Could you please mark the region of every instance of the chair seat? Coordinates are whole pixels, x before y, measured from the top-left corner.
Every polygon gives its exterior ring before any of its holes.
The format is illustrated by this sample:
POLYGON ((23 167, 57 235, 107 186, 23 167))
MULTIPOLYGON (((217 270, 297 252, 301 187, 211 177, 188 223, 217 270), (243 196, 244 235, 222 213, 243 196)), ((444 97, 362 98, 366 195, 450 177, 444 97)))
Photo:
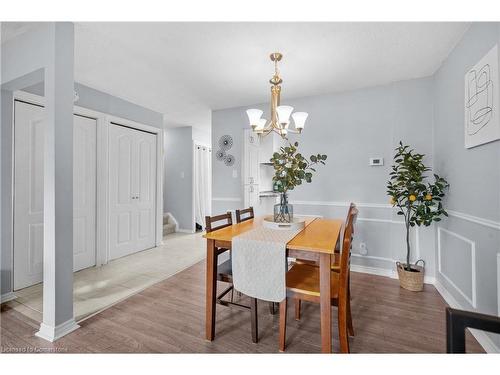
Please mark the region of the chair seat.
MULTIPOLYGON (((341 254, 339 253, 334 253, 333 256, 333 262, 331 266, 332 271, 340 272, 340 262, 341 254)), ((305 260, 297 259, 295 263, 296 264, 305 264, 318 267, 318 266, 317 262, 309 260, 305 260)))
POLYGON ((232 278, 232 264, 231 259, 229 259, 217 266, 217 272, 218 278, 219 280, 224 281, 231 282, 232 278))
MULTIPOLYGON (((307 264, 296 264, 286 273, 286 288, 292 292, 316 297, 320 297, 320 280, 319 267, 307 264)), ((331 299, 338 299, 339 287, 339 273, 335 272, 330 272, 331 278, 331 299)))

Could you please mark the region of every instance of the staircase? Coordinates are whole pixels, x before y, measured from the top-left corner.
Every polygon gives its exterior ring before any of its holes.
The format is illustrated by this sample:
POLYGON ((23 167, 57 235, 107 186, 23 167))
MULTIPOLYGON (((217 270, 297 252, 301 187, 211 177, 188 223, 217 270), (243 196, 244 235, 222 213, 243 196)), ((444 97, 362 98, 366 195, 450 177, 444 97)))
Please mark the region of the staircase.
POLYGON ((175 220, 170 213, 165 213, 163 219, 163 236, 176 232, 176 224, 175 220))

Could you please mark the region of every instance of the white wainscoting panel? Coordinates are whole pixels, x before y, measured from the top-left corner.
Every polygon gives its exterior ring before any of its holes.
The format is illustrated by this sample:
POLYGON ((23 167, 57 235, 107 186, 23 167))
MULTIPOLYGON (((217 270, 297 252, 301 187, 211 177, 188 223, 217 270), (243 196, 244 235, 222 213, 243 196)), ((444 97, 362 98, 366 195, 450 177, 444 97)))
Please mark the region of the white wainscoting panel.
POLYGON ((475 242, 457 233, 451 231, 442 227, 438 227, 437 233, 438 257, 438 273, 461 295, 473 308, 477 308, 476 293, 476 260, 475 249, 476 247, 475 242), (450 277, 443 272, 442 263, 442 239, 443 233, 454 237, 465 242, 470 245, 471 259, 471 296, 468 295, 452 281, 450 277))
POLYGON ((498 312, 498 316, 500 316, 500 253, 497 253, 497 298, 498 312))

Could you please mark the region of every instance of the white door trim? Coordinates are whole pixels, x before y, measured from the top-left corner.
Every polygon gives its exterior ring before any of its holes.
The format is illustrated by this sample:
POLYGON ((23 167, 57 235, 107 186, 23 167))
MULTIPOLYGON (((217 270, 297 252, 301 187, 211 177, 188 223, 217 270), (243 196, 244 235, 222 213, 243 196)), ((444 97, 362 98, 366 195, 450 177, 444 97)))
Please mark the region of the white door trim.
MULTIPOLYGON (((96 267, 108 262, 109 258, 109 189, 108 172, 109 152, 108 137, 109 127, 112 122, 127 126, 134 129, 145 131, 155 134, 157 141, 157 170, 156 203, 156 237, 155 246, 161 245, 162 237, 163 209, 163 129, 157 128, 136 122, 78 106, 74 105, 74 112, 75 114, 97 119, 96 146, 97 169, 96 174, 97 187, 96 198, 97 205, 96 212, 96 267)), ((45 106, 45 101, 43 97, 22 91, 15 91, 13 95, 13 106, 16 99, 38 105, 45 106)), ((14 245, 12 240, 11 252, 13 260, 14 252, 14 245)), ((11 280, 13 286, 13 273, 12 271, 11 280)), ((13 262, 10 267, 13 271, 13 262)), ((13 129, 16 124, 12 123, 13 129)), ((14 156, 14 145, 12 151, 14 156)), ((15 233, 11 233, 12 238, 15 233)), ((12 120, 14 123, 14 115, 12 120)), ((13 222, 13 215, 11 219, 13 222)))

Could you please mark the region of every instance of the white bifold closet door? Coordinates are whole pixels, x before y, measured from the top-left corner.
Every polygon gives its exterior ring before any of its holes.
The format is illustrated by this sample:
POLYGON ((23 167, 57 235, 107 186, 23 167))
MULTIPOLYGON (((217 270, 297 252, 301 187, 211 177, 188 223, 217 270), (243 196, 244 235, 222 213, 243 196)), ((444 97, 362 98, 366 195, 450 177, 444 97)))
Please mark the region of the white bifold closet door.
POLYGON ((155 246, 156 220, 156 135, 144 131, 140 131, 116 124, 111 124, 109 130, 109 143, 110 221, 109 260, 114 259, 155 246))
MULTIPOLYGON (((15 164, 14 175, 14 288, 16 290, 41 282, 43 278, 43 241, 44 161, 44 107, 17 101, 15 102, 14 151, 15 164)), ((74 115, 74 167, 73 180, 74 202, 73 235, 74 267, 75 271, 95 265, 96 257, 96 120, 82 116, 74 115)))

